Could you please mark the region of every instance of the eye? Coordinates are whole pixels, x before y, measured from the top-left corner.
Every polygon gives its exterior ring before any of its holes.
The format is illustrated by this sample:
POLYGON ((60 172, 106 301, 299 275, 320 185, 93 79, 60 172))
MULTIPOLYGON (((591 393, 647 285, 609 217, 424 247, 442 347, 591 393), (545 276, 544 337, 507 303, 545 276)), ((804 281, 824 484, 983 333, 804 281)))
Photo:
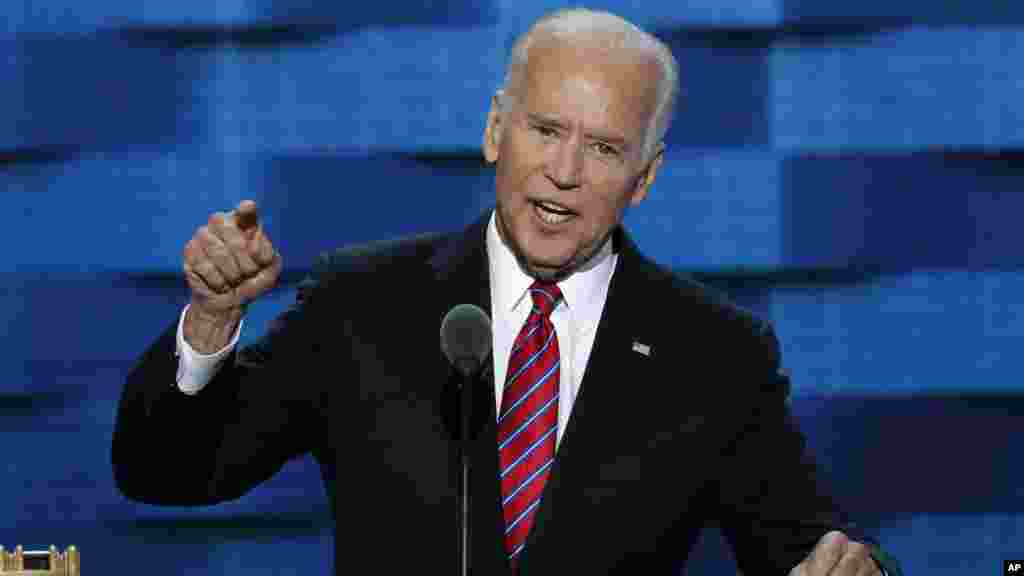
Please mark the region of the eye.
POLYGON ((613 157, 618 155, 618 150, 612 146, 608 144, 603 142, 598 141, 593 143, 592 143, 591 147, 594 151, 603 156, 613 157))
POLYGON ((557 135, 557 132, 554 128, 544 125, 537 124, 533 126, 534 130, 544 137, 547 138, 553 137, 557 135))

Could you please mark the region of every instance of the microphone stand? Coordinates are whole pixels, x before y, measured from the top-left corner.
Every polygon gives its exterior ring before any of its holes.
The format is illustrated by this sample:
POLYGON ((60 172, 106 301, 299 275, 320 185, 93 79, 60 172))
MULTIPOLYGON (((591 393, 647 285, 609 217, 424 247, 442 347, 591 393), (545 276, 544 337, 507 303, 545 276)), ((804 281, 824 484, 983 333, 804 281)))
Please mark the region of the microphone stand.
POLYGON ((470 575, 471 553, 470 482, 470 451, 473 398, 473 389, 483 367, 491 362, 484 363, 491 351, 491 323, 485 312, 477 306, 469 304, 460 304, 452 308, 442 320, 440 336, 442 352, 459 374, 457 433, 455 438, 456 458, 453 462, 458 494, 456 509, 457 515, 457 547, 460 576, 470 575))
POLYGON ((475 359, 460 359, 456 366, 461 376, 459 394, 459 432, 456 449, 458 466, 457 477, 458 500, 457 507, 459 566, 459 576, 468 576, 470 572, 471 558, 470 551, 471 547, 470 496, 470 469, 469 450, 471 438, 471 418, 473 402, 473 390, 479 366, 475 359))

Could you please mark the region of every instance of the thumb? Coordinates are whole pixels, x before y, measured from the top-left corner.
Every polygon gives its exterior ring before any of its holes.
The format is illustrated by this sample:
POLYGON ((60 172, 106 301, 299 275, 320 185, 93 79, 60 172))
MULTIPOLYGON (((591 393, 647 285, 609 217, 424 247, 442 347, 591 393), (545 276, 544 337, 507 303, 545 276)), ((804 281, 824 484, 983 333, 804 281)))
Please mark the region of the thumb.
POLYGON ((257 205, 253 200, 244 200, 238 204, 237 208, 233 213, 234 222, 238 229, 244 232, 257 227, 259 223, 259 217, 257 205))

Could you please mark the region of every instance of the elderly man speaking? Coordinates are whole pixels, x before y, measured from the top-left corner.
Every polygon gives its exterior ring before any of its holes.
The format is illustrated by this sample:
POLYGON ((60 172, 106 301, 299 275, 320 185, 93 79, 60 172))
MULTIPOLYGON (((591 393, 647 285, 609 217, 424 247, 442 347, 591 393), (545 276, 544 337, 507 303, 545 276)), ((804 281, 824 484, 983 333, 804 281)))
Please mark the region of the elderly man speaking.
POLYGON ((212 504, 239 497, 277 472, 288 460, 311 452, 321 466, 336 526, 335 564, 338 575, 367 567, 377 574, 451 573, 457 565, 452 433, 446 419, 451 401, 439 384, 451 370, 436 346, 439 321, 455 304, 472 303, 489 312, 493 322, 490 384, 473 413, 486 415, 470 446, 473 531, 470 544, 473 572, 486 575, 670 574, 685 560, 702 526, 720 524, 745 575, 862 576, 881 574, 880 552, 852 532, 819 482, 787 407, 788 386, 771 326, 644 257, 621 224, 626 209, 645 200, 664 159, 664 141, 679 85, 677 63, 665 44, 616 15, 576 8, 542 17, 514 44, 504 85, 492 98, 483 139, 483 156, 495 166, 496 206, 465 230, 342 249, 323 255, 298 292, 298 300, 256 344, 235 352, 247 304, 276 285, 283 261, 260 225, 253 201, 211 216, 184 247, 184 267, 192 301, 144 354, 126 380, 113 441, 114 470, 119 487, 130 498, 157 504, 212 504))

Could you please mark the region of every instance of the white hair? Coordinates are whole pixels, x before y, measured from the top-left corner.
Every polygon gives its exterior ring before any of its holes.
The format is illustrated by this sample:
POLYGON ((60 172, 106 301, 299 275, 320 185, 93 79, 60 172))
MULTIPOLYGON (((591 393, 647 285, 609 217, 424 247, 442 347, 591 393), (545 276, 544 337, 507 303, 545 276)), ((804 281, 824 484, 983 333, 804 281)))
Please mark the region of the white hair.
POLYGON ((656 59, 661 71, 658 87, 658 97, 655 110, 645 134, 642 156, 646 160, 653 152, 657 143, 662 142, 668 129, 679 90, 679 79, 678 64, 670 49, 659 39, 624 19, 612 13, 581 8, 574 8, 556 11, 538 20, 523 34, 518 38, 513 46, 502 86, 498 93, 503 105, 508 98, 516 98, 511 92, 520 87, 521 76, 528 62, 530 47, 538 37, 542 36, 568 40, 592 40, 599 36, 603 46, 634 51, 651 55, 656 59))

